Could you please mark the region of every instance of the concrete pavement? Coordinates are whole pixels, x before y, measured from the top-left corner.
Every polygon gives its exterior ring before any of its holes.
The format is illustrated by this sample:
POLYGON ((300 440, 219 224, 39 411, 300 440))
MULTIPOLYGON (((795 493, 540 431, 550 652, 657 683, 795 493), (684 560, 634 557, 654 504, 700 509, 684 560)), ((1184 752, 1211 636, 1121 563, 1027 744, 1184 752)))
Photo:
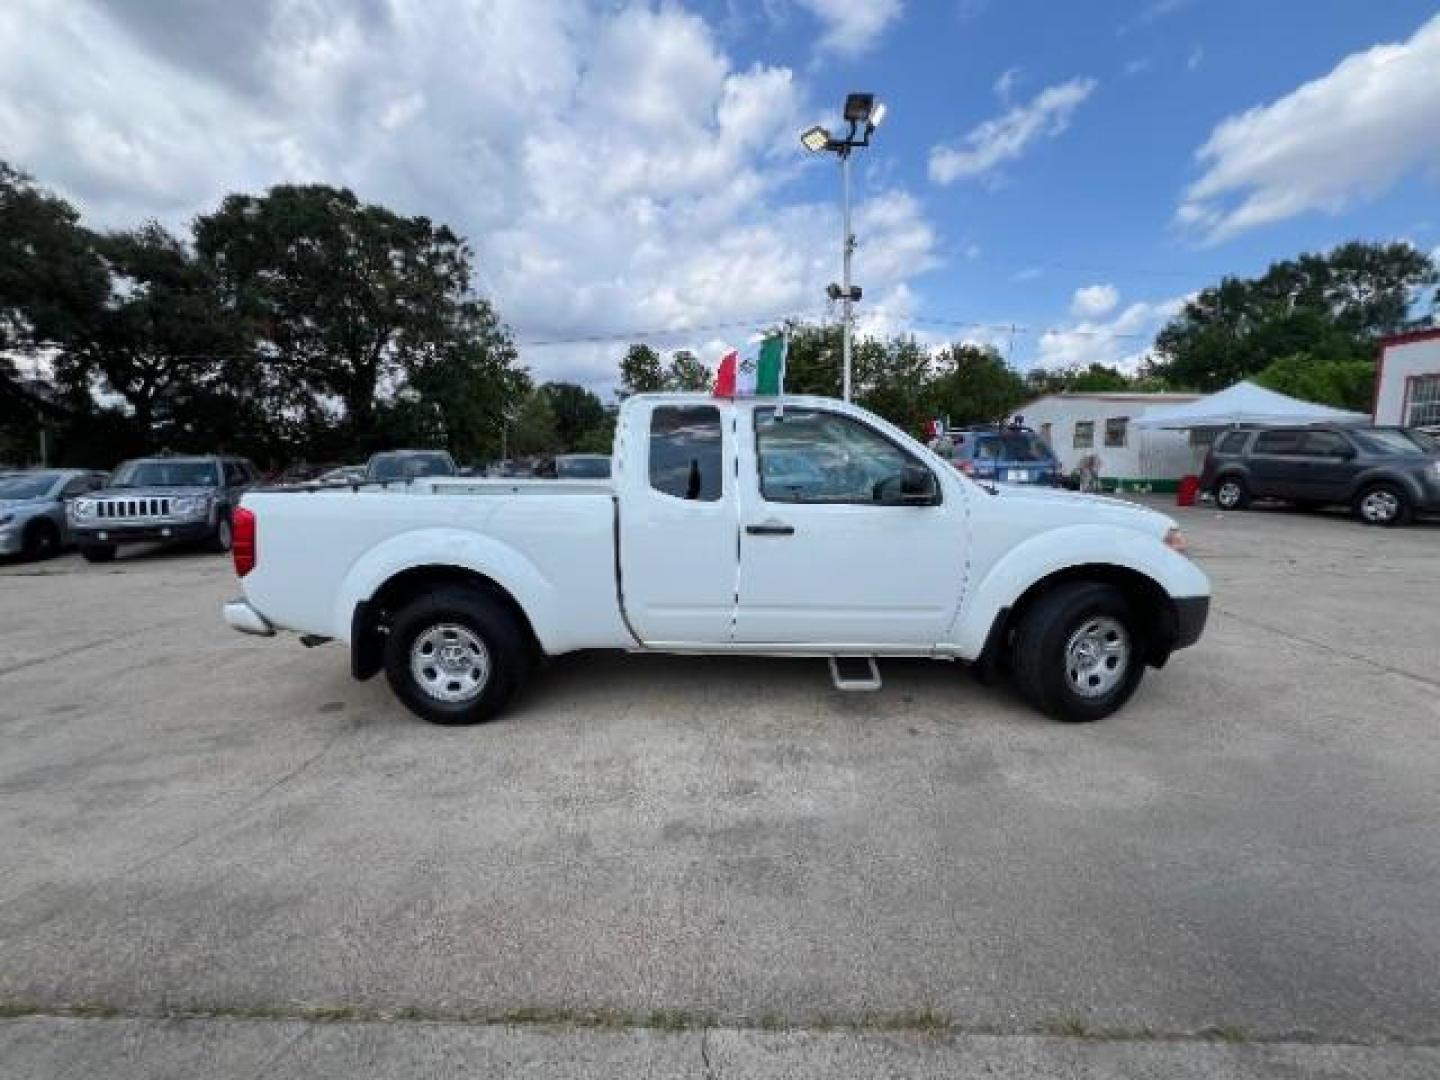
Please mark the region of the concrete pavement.
POLYGON ((736 1075, 759 1073, 771 1050, 794 1076, 819 1061, 875 1062, 869 1076, 993 1059, 1014 1075, 1083 1075, 1183 1075, 1181 1061, 1244 1077, 1292 1052, 1335 1061, 1432 1066, 1440 1031, 1440 721, 1438 526, 1380 532, 1332 515, 1183 513, 1218 595, 1206 639, 1148 679, 1127 711, 1096 726, 1058 726, 943 663, 886 663, 881 694, 837 696, 819 662, 591 655, 556 660, 502 721, 472 730, 428 728, 395 706, 383 682, 351 683, 341 650, 241 638, 219 624, 217 605, 236 588, 222 559, 196 554, 138 555, 102 568, 70 558, 0 569, 0 1012, 28 1014, 4 1024, 0 1055, 28 1052, 41 1070, 125 1044, 223 1046, 238 1064, 210 1075, 252 1075, 243 1041, 273 1050, 291 1025, 355 1046, 421 1046, 440 1029, 484 1055, 511 1038, 504 1016, 555 1017, 557 1038, 596 1039, 597 1055, 653 1054, 691 1069, 697 1039, 755 1050, 736 1075), (311 1025, 304 1009, 413 1019, 311 1025), (598 1012, 615 1019, 604 1032, 566 1020, 598 1012), (118 1019, 47 1019, 68 1006, 118 1019), (183 1023, 152 1019, 179 1011, 224 1017, 183 1023), (1220 1031, 1243 1046, 1196 1039, 1220 1031))

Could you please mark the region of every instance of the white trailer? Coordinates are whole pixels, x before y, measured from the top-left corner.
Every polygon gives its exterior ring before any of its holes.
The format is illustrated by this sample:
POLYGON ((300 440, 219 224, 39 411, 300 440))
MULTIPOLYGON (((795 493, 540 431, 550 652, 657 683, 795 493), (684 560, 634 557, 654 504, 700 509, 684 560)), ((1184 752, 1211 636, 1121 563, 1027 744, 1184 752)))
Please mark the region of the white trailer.
POLYGON ((1099 460, 1099 473, 1103 488, 1126 490, 1174 491, 1181 476, 1198 474, 1209 444, 1203 432, 1171 431, 1144 431, 1133 428, 1131 421, 1148 413, 1195 401, 1202 395, 1183 393, 1098 392, 1050 394, 1035 400, 1019 410, 1026 424, 1038 432, 1055 453, 1065 473, 1075 472, 1083 458, 1092 455, 1099 460))

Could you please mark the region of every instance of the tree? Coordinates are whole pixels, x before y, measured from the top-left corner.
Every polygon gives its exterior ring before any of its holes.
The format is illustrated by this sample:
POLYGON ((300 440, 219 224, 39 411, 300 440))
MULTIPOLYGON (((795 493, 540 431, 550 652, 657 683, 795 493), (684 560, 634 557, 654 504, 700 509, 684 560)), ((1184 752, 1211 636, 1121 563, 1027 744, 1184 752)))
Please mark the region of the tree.
POLYGON ((854 359, 857 402, 913 434, 921 432, 926 422, 936 418, 935 385, 931 357, 913 338, 897 338, 887 342, 866 339, 856 345, 854 359))
POLYGON ((1272 264, 1265 274, 1255 279, 1224 278, 1219 285, 1204 290, 1161 330, 1156 342, 1156 355, 1145 370, 1174 386, 1214 391, 1262 371, 1278 358, 1301 354, 1317 364, 1369 359, 1376 337, 1408 326, 1412 309, 1422 304, 1440 278, 1430 257, 1407 244, 1353 242, 1325 254, 1307 254, 1272 264))
POLYGON ((952 424, 996 422, 1007 418, 1028 396, 1025 381, 1007 365, 1003 357, 994 347, 962 343, 949 346, 938 355, 934 391, 934 404, 939 413, 948 416, 952 424))
POLYGON ((553 414, 556 432, 561 448, 575 450, 589 433, 604 426, 606 416, 605 407, 597 395, 576 384, 564 382, 549 382, 542 385, 538 392, 546 396, 553 414))
POLYGON ((351 438, 362 447, 378 442, 373 420, 381 392, 400 387, 443 355, 456 356, 457 350, 500 347, 492 358, 513 366, 513 353, 488 304, 471 295, 471 254, 467 244, 447 227, 423 217, 403 217, 383 207, 362 203, 351 191, 319 185, 274 187, 263 196, 230 195, 218 211, 196 222, 197 249, 213 268, 224 299, 249 325, 268 364, 284 373, 289 406, 313 424, 327 422, 337 398, 351 438))
POLYGON ((521 403, 512 423, 509 440, 509 453, 514 457, 550 454, 558 452, 562 447, 549 397, 545 393, 531 392, 521 403))
POLYGON ((621 393, 628 395, 638 393, 659 391, 665 389, 665 378, 658 353, 648 345, 637 343, 630 346, 620 364, 621 393))
POLYGON ((1256 376, 1254 381, 1265 387, 1300 399, 1359 412, 1368 412, 1372 405, 1376 373, 1374 364, 1368 360, 1332 360, 1318 362, 1305 354, 1293 354, 1274 361, 1256 376))
POLYGON ((665 373, 664 382, 666 389, 677 391, 709 391, 713 384, 712 372, 695 354, 687 350, 679 350, 674 353, 665 373))

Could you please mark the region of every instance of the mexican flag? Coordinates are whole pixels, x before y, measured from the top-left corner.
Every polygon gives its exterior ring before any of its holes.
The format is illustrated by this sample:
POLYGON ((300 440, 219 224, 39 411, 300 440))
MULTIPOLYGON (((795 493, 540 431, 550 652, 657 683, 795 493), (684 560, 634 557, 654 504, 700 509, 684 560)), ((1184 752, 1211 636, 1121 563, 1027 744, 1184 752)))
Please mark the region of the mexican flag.
POLYGON ((714 388, 714 396, 731 398, 761 395, 779 395, 783 390, 787 343, 784 335, 776 334, 746 348, 743 353, 733 349, 725 353, 717 369, 714 388))

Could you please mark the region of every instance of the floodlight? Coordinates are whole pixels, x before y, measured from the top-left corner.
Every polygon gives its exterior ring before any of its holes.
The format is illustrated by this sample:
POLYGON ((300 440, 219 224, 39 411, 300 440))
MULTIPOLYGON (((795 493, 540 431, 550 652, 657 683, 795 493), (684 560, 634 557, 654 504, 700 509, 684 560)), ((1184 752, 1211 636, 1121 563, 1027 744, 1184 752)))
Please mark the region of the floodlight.
POLYGON ((816 125, 803 132, 801 136, 801 142, 807 150, 813 153, 821 152, 828 148, 832 140, 829 131, 821 126, 816 125))
POLYGON ((843 114, 844 119, 848 122, 859 124, 869 120, 875 103, 873 93, 851 93, 846 96, 843 114))

